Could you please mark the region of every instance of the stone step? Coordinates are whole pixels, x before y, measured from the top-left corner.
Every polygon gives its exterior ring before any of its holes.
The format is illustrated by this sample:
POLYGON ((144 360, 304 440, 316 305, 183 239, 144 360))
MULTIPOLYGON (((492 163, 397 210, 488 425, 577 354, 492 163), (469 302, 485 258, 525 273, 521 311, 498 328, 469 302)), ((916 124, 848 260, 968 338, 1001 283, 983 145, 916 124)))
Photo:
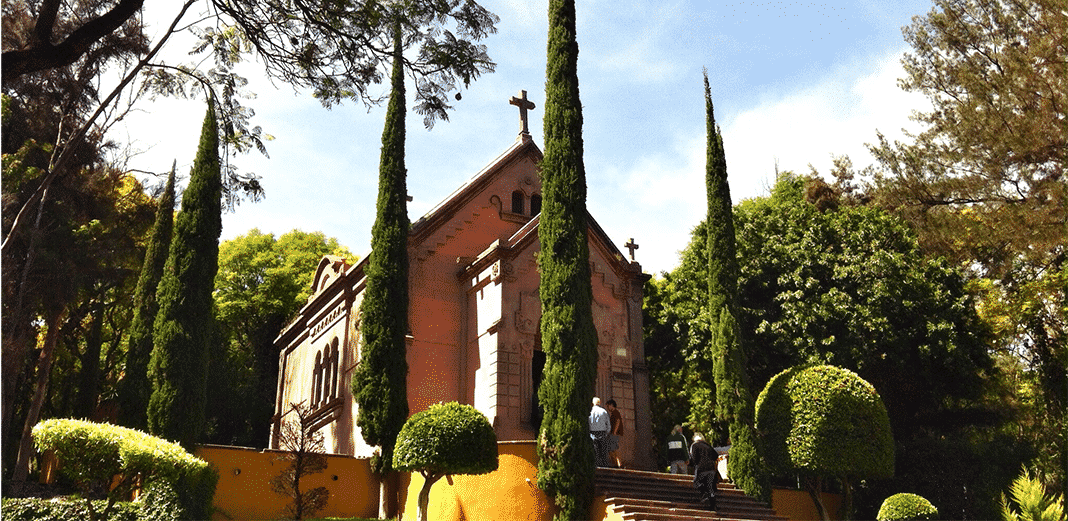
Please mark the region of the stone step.
POLYGON ((713 512, 701 503, 701 499, 694 488, 691 476, 619 469, 598 468, 595 475, 595 482, 598 495, 605 496, 611 510, 627 520, 670 521, 678 520, 765 521, 786 521, 765 504, 748 496, 729 483, 720 483, 717 487, 717 510, 713 512))
POLYGON ((725 505, 721 499, 717 499, 717 511, 710 510, 706 504, 698 503, 676 503, 668 501, 662 501, 609 497, 604 500, 613 512, 628 513, 641 513, 656 514, 660 516, 675 516, 679 518, 690 519, 748 520, 775 521, 787 521, 785 517, 775 515, 769 508, 738 508, 734 506, 725 505))

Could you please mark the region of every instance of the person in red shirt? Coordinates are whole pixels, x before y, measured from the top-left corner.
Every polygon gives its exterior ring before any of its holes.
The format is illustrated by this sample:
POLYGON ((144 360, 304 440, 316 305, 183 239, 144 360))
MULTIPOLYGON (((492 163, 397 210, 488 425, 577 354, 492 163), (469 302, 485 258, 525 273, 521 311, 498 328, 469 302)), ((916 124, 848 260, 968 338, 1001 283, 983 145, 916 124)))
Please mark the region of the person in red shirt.
POLYGON ((605 402, 610 416, 610 436, 608 444, 609 456, 610 463, 619 468, 624 468, 623 463, 618 453, 623 432, 623 421, 622 416, 618 409, 615 401, 611 399, 605 402))

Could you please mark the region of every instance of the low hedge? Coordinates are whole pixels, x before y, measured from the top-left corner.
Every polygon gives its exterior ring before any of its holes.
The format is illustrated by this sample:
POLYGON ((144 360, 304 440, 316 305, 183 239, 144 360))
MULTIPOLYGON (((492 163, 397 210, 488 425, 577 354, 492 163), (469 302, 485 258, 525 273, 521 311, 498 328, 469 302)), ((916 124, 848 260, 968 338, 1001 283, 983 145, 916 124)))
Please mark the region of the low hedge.
POLYGON ((171 489, 178 502, 179 518, 206 519, 210 517, 218 474, 208 463, 190 454, 179 445, 136 430, 107 424, 68 419, 52 419, 37 424, 33 430, 34 441, 40 451, 52 450, 60 463, 60 471, 86 492, 102 486, 104 491, 115 476, 119 477, 118 485, 109 492, 109 501, 113 504, 126 497, 138 484, 150 494, 154 488, 163 487, 171 489))
MULTIPOLYGON (((40 498, 5 498, 2 502, 2 517, 2 521, 67 521, 81 519, 90 519, 90 514, 87 503, 83 499, 65 498, 46 499, 40 498)), ((141 515, 141 504, 125 502, 115 504, 106 521, 170 521, 152 519, 141 515)), ((107 500, 94 500, 93 507, 96 512, 103 511, 106 507, 107 500)))
POLYGON ((877 521, 923 521, 938 519, 938 510, 931 502, 921 496, 910 493, 898 493, 885 499, 877 515, 877 521))

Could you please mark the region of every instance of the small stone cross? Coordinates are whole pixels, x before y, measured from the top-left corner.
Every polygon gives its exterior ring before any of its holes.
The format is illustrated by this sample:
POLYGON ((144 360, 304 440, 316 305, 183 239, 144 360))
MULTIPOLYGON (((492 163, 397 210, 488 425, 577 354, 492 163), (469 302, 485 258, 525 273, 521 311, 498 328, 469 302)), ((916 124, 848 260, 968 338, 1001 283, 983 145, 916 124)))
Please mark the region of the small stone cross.
POLYGON ((520 97, 511 96, 509 103, 518 107, 520 111, 520 121, 521 125, 520 132, 521 135, 529 135, 528 118, 527 111, 535 108, 535 104, 527 99, 527 91, 521 89, 520 93, 520 97))
POLYGON ((630 238, 628 242, 624 244, 624 247, 628 249, 630 253, 631 262, 635 260, 634 250, 639 249, 639 244, 635 243, 633 238, 630 238))

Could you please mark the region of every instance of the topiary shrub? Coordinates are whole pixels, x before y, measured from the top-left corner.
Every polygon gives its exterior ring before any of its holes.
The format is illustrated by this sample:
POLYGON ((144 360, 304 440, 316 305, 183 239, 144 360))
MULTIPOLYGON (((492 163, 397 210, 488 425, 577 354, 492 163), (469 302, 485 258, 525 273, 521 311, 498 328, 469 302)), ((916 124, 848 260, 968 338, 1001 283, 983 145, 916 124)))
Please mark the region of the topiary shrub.
POLYGON ((428 410, 417 413, 409 418, 398 435, 392 464, 397 471, 421 472, 425 481, 419 495, 419 520, 426 521, 430 489, 436 481, 448 474, 484 474, 496 470, 498 466, 497 440, 494 430, 485 416, 472 406, 451 402, 431 405, 428 410))
POLYGON ((898 493, 885 499, 877 515, 877 521, 910 521, 933 520, 938 518, 938 510, 931 502, 921 496, 910 493, 898 493))
MULTIPOLYGON (((51 419, 37 424, 32 431, 36 447, 41 451, 52 450, 60 463, 60 471, 84 491, 108 490, 108 500, 99 519, 106 519, 115 504, 130 494, 135 487, 140 486, 146 489, 162 484, 172 487, 179 501, 175 508, 180 509, 178 518, 206 519, 211 517, 213 500, 218 474, 208 463, 188 453, 179 445, 136 430, 107 424, 67 419, 51 419)), ((93 504, 85 500, 90 519, 98 519, 93 504)))
POLYGON ((829 519, 820 497, 824 479, 839 478, 846 487, 847 511, 851 479, 891 477, 894 469, 894 450, 892 434, 886 409, 874 387, 851 371, 830 365, 789 368, 772 378, 758 398, 756 404, 756 427, 763 439, 766 460, 773 472, 782 475, 801 474, 805 479, 806 487, 823 519, 829 519))

